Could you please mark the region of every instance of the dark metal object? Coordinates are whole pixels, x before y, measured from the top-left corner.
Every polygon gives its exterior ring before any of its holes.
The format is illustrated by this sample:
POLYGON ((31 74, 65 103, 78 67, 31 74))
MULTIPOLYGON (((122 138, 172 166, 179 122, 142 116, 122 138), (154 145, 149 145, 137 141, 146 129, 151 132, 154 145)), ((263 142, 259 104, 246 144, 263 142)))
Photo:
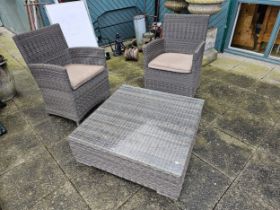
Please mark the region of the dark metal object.
POLYGON ((0 99, 0 108, 4 108, 6 105, 6 103, 1 101, 0 99))
POLYGON ((116 34, 115 45, 115 49, 113 51, 114 56, 118 56, 122 55, 125 50, 125 45, 124 47, 123 40, 121 38, 119 33, 116 34))
MULTIPOLYGON (((7 129, 4 127, 2 123, 0 123, 0 136, 5 135, 3 134, 7 133, 7 129)), ((0 100, 0 108, 4 108, 6 105, 6 103, 5 103, 0 100)), ((0 209, 1 210, 1 207, 0 209)))
POLYGON ((160 0, 155 0, 155 10, 154 17, 155 15, 154 22, 158 22, 160 14, 160 9, 159 8, 160 4, 160 0))
POLYGON ((108 52, 105 53, 106 60, 112 59, 111 58, 110 53, 108 52))
POLYGON ((160 25, 159 27, 157 22, 154 22, 151 28, 151 32, 154 34, 154 38, 160 38, 162 33, 162 29, 160 25))
POLYGON ((4 125, 0 123, 0 136, 1 136, 7 133, 7 129, 3 126, 4 125))

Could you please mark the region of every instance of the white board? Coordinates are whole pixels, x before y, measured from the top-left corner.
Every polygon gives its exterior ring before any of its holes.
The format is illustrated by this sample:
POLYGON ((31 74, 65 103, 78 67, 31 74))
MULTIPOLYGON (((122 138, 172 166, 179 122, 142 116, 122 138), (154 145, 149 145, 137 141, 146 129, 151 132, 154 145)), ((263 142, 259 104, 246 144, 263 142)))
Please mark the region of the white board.
POLYGON ((76 1, 74 2, 63 3, 57 4, 51 4, 45 6, 48 18, 51 24, 55 24, 59 23, 65 37, 67 43, 69 47, 98 47, 97 41, 91 21, 85 5, 83 1, 76 1))

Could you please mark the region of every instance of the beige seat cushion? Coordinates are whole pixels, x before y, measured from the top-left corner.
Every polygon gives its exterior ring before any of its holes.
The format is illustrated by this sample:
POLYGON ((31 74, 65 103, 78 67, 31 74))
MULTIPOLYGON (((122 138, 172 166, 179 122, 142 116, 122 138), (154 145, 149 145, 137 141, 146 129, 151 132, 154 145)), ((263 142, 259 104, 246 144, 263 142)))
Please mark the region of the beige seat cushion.
POLYGON ((192 68, 193 55, 176 53, 164 53, 158 56, 149 63, 148 66, 150 68, 158 69, 162 70, 175 72, 182 73, 190 73, 192 68))
POLYGON ((71 85, 74 90, 78 88, 85 83, 90 80, 103 71, 104 71, 104 66, 98 65, 94 65, 76 64, 68 64, 70 65, 66 65, 65 67, 67 71, 68 75, 71 85))

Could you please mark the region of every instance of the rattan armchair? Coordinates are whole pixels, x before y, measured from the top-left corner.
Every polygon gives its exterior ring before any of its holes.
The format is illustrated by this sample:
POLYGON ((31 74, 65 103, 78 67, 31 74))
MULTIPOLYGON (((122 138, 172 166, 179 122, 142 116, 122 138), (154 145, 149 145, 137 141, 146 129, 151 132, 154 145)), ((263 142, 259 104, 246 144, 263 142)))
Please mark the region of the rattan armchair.
POLYGON ((166 14, 164 19, 163 32, 163 39, 157 39, 148 44, 143 48, 144 56, 144 82, 145 88, 182 95, 193 97, 199 84, 201 67, 205 44, 206 34, 207 34, 209 15, 195 15, 173 14, 166 14))
POLYGON ((92 108, 106 99, 109 95, 109 90, 108 73, 107 69, 104 49, 100 48, 87 47, 69 48, 59 25, 55 24, 36 31, 21 34, 13 37, 15 42, 37 83, 42 93, 45 102, 46 112, 50 114, 56 115, 67 118, 79 123, 92 108))

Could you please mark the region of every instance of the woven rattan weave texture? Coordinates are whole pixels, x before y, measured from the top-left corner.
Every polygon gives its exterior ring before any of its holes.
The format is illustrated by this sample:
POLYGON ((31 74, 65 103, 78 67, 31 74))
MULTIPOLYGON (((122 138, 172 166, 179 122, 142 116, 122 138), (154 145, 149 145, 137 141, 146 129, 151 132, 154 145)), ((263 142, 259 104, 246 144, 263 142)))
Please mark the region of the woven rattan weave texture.
POLYGON ((36 31, 21 34, 13 37, 13 38, 23 57, 30 69, 41 90, 46 106, 46 110, 48 113, 64 117, 76 121, 78 124, 92 108, 106 99, 109 95, 109 91, 108 72, 106 66, 104 49, 100 48, 89 48, 85 47, 77 48, 68 48, 66 41, 59 25, 55 24, 36 31), (64 66, 68 64, 79 64, 100 65, 104 65, 105 70, 94 78, 87 82, 77 89, 73 90, 71 87, 68 75, 64 66))
POLYGON ((157 90, 187 96, 194 96, 197 88, 199 85, 201 65, 203 56, 209 16, 205 15, 194 15, 172 14, 166 14, 164 19, 163 34, 163 38, 152 41, 143 48, 144 56, 144 78, 145 88, 157 90), (157 69, 149 68, 148 65, 151 61, 159 55, 166 52, 192 54, 193 58, 191 73, 180 73, 168 71, 164 71, 157 69))
POLYGON ((180 194, 195 138, 199 123, 204 102, 203 100, 145 89, 132 87, 124 85, 118 90, 79 126, 69 137, 69 141, 73 154, 78 161, 87 165, 96 167, 124 178, 153 189, 159 193, 172 198, 177 199, 180 194))

